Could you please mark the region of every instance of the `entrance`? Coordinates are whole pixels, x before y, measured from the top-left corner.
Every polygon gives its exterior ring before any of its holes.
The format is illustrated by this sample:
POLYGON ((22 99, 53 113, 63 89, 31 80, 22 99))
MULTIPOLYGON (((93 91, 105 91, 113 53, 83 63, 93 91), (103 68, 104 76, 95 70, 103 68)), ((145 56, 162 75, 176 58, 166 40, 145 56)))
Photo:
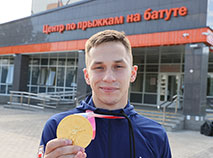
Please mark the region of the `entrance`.
POLYGON ((158 105, 159 105, 165 102, 172 102, 174 99, 174 97, 177 97, 177 102, 175 102, 170 106, 174 108, 177 103, 179 108, 180 106, 180 95, 182 95, 182 91, 180 87, 181 87, 182 83, 181 85, 182 79, 181 74, 171 73, 162 73, 160 74, 159 74, 158 91, 158 105))
POLYGON ((213 96, 213 73, 208 73, 207 84, 207 96, 213 96))

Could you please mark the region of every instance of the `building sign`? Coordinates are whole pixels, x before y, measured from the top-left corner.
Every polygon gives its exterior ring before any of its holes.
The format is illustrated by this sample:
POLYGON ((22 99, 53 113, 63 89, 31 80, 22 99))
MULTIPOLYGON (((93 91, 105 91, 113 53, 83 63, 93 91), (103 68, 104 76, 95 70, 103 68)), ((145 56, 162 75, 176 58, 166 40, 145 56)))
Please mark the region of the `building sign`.
POLYGON ((170 20, 172 17, 185 16, 188 14, 188 10, 184 5, 183 7, 177 8, 166 9, 158 10, 147 9, 143 14, 138 13, 134 14, 129 14, 125 17, 123 16, 119 16, 106 18, 90 20, 86 21, 82 21, 75 23, 61 24, 52 26, 48 25, 43 25, 43 32, 44 34, 48 34, 56 32, 62 33, 65 31, 73 31, 79 29, 83 30, 84 31, 89 28, 92 28, 105 26, 120 25, 125 23, 131 23, 140 22, 144 20, 147 21, 163 19, 166 21, 170 20))

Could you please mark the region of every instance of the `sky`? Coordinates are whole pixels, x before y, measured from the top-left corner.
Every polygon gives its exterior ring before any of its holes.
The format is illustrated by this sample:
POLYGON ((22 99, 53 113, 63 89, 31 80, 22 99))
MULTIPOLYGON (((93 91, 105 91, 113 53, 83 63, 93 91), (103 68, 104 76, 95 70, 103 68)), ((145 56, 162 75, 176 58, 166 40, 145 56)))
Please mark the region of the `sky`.
POLYGON ((11 21, 25 17, 30 16, 31 14, 31 10, 32 0, 0 0, 0 24, 11 21))

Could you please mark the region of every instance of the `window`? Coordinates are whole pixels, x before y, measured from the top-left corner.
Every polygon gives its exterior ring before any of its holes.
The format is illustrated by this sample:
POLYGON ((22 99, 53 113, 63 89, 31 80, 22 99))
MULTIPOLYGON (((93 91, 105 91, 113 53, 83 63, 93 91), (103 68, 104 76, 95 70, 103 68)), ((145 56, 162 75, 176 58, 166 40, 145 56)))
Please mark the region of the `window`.
POLYGON ((65 71, 65 67, 58 67, 57 74, 57 86, 65 87, 64 86, 64 81, 65 71))
MULTIPOLYGON (((158 90, 158 76, 159 72, 176 72, 180 73, 183 72, 184 68, 184 47, 185 46, 182 45, 178 46, 170 46, 154 47, 138 48, 134 48, 132 49, 133 53, 133 60, 134 64, 138 66, 138 74, 136 79, 134 83, 131 84, 130 93, 130 101, 134 103, 135 104, 145 104, 147 105, 152 104, 157 104, 158 90)), ((213 72, 213 65, 212 67, 210 63, 209 70, 213 72)))
POLYGON ((73 53, 68 52, 70 53, 49 54, 46 58, 44 56, 40 55, 36 55, 31 57, 30 60, 30 64, 29 73, 30 75, 28 83, 29 92, 37 93, 41 93, 41 92, 45 93, 50 92, 65 91, 69 91, 73 90, 73 87, 76 87, 77 67, 78 61, 76 52, 71 52, 73 53))
POLYGON ((38 80, 39 79, 37 83, 40 85, 45 85, 46 84, 46 80, 47 78, 48 72, 47 68, 41 68, 40 71, 39 76, 38 80))
POLYGON ((32 74, 31 78, 32 76, 31 83, 33 85, 37 85, 39 80, 39 67, 32 67, 32 74))
POLYGON ((130 101, 134 103, 142 103, 142 94, 138 93, 134 93, 134 92, 130 94, 130 101))
POLYGON ((210 74, 210 72, 207 79, 207 96, 213 96, 213 73, 210 74))
POLYGON ((146 63, 159 63, 159 47, 152 47, 154 48, 150 47, 152 48, 147 49, 146 54, 146 63))
POLYGON ((13 62, 14 64, 14 59, 11 57, 0 57, 0 94, 9 94, 10 89, 11 91, 13 81, 14 67, 13 62))
POLYGON ((55 78, 56 74, 56 72, 53 68, 52 70, 49 70, 49 71, 46 83, 47 86, 51 86, 54 85, 55 78))
POLYGON ((166 47, 161 47, 160 52, 161 50, 161 63, 181 63, 182 57, 182 55, 184 51, 184 47, 182 46, 166 46, 168 47, 164 46, 166 47))
POLYGON ((13 82, 13 76, 14 70, 14 66, 13 65, 8 67, 8 71, 6 81, 7 84, 12 84, 13 82))
POLYGON ((72 68, 67 68, 66 81, 66 87, 68 87, 72 86, 73 83, 75 83, 74 76, 77 76, 74 74, 78 72, 76 71, 72 68))
POLYGON ((1 75, 1 83, 6 83, 6 80, 8 72, 8 67, 6 66, 2 66, 1 75))
POLYGON ((154 93, 158 92, 157 91, 157 83, 158 75, 156 74, 146 74, 146 80, 145 84, 146 82, 145 87, 145 92, 154 93))

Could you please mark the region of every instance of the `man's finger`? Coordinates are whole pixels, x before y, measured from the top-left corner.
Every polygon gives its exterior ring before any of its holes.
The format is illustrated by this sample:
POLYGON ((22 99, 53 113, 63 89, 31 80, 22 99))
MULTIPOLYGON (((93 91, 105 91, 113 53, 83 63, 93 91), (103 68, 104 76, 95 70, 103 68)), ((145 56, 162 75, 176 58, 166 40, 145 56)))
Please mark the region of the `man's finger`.
POLYGON ((85 152, 78 152, 75 156, 74 158, 86 158, 87 156, 85 152))
POLYGON ((84 152, 84 149, 78 146, 68 145, 66 146, 60 147, 55 149, 55 150, 50 153, 52 155, 56 156, 57 157, 63 155, 75 155, 79 152, 84 152))
POLYGON ((56 139, 51 140, 47 143, 46 147, 45 154, 48 154, 57 148, 62 147, 67 145, 71 145, 72 143, 72 141, 70 140, 64 139, 60 139, 56 138, 56 139))
POLYGON ((58 158, 86 158, 86 153, 79 152, 79 153, 76 154, 78 155, 65 155, 57 157, 58 158))

